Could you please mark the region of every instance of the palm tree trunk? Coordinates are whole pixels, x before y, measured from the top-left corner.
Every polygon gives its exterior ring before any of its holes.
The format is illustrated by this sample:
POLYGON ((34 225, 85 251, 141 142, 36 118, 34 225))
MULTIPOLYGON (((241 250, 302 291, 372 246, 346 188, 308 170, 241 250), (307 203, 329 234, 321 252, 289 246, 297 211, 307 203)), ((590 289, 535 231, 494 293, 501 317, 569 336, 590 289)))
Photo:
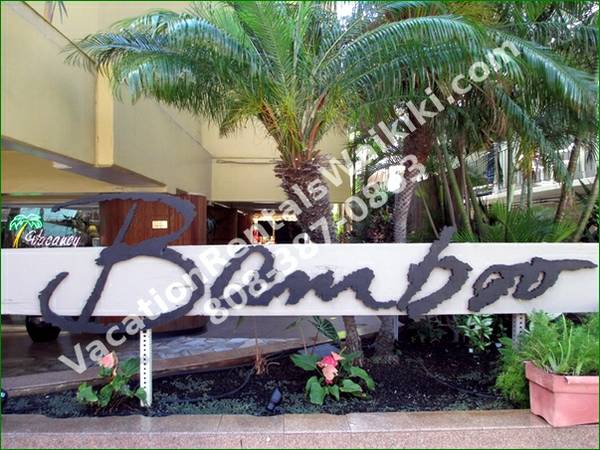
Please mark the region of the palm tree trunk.
POLYGON ((278 163, 275 167, 275 175, 281 179, 281 185, 289 200, 293 201, 300 211, 296 216, 303 231, 308 234, 313 243, 333 243, 337 241, 331 213, 331 206, 327 185, 320 173, 321 161, 317 159, 300 162, 297 167, 291 167, 282 162, 278 163), (319 196, 311 196, 310 192, 319 181, 319 189, 323 189, 327 194, 319 196), (308 188, 311 183, 312 188, 308 188))
POLYGON ((401 243, 406 242, 407 238, 407 224, 410 205, 416 188, 417 182, 406 177, 405 180, 404 189, 395 194, 394 205, 394 242, 401 243))
POLYGON ((444 160, 446 165, 448 177, 452 191, 456 200, 456 204, 461 220, 464 230, 472 234, 472 230, 470 224, 470 219, 467 215, 462 199, 459 186, 455 175, 449 155, 446 147, 443 148, 444 160))
POLYGON ((577 164, 580 151, 579 150, 579 140, 575 137, 574 143, 574 147, 570 155, 567 169, 568 177, 563 180, 561 187, 561 194, 554 221, 557 222, 561 221, 564 217, 566 207, 572 202, 572 185, 575 174, 577 164))
POLYGON ((464 203, 467 217, 471 218, 470 209, 470 203, 468 194, 467 181, 467 168, 465 160, 465 150, 464 139, 462 136, 458 143, 457 150, 457 156, 459 161, 459 165, 461 177, 461 190, 462 196, 464 203))
POLYGON ((451 225, 456 228, 456 218, 452 198, 448 181, 446 174, 445 163, 443 156, 440 149, 438 145, 436 145, 435 148, 438 161, 440 169, 440 173, 444 189, 444 193, 446 198, 447 211, 450 218, 451 225))
POLYGON ((525 204, 527 178, 524 173, 525 172, 521 171, 522 175, 521 190, 519 201, 519 208, 522 210, 525 204))
POLYGON ((355 363, 360 366, 363 364, 362 349, 361 339, 357 328, 356 321, 354 316, 342 316, 343 321, 346 332, 346 337, 344 343, 347 350, 351 353, 357 353, 362 355, 356 359, 355 363))
POLYGON ((588 222, 596 204, 598 197, 598 173, 596 173, 591 192, 583 212, 580 218, 577 229, 572 239, 574 243, 575 242, 579 242, 582 237, 588 222))
MULTIPOLYGON (((406 169, 404 176, 405 183, 403 189, 395 194, 393 215, 394 223, 394 241, 398 243, 405 243, 407 240, 407 221, 413 196, 417 186, 417 182, 413 173, 406 169)), ((406 138, 403 144, 403 156, 414 155, 419 163, 424 164, 430 153, 432 148, 433 139, 431 131, 426 124, 413 132, 406 138)), ((393 357, 394 329, 393 331, 394 320, 392 316, 378 316, 381 322, 381 326, 375 342, 375 356, 388 358, 393 357)))
POLYGON ((511 144, 510 137, 508 137, 507 142, 507 160, 506 183, 506 207, 508 212, 510 212, 513 203, 514 193, 514 188, 513 184, 514 178, 513 152, 513 147, 511 144))
POLYGON ((483 225, 483 213, 477 197, 473 188, 473 186, 470 178, 467 173, 466 181, 468 194, 472 205, 474 218, 477 231, 480 241, 483 237, 483 232, 484 234, 483 225))
MULTIPOLYGON (((331 213, 331 207, 327 185, 321 175, 320 170, 322 161, 318 159, 300 162, 297 167, 290 167, 282 162, 276 165, 275 170, 276 176, 281 179, 281 185, 289 200, 293 201, 301 211, 297 216, 298 221, 303 231, 308 234, 313 243, 333 243, 337 241, 331 213), (308 187, 311 182, 313 187, 318 184, 320 188, 327 190, 327 194, 323 196, 310 196, 308 187), (314 181, 319 179, 320 185, 314 181)), ((345 345, 350 352, 362 352, 361 340, 356 325, 355 318, 351 316, 343 316, 343 320, 346 331, 345 345)), ((360 357, 357 362, 362 363, 360 357)))
POLYGON ((437 230, 436 225, 430 210, 426 196, 427 194, 417 188, 418 190, 417 191, 422 201, 423 206, 425 210, 430 226, 436 239, 439 239, 439 234, 437 230))
POLYGON ((532 207, 533 193, 533 174, 531 170, 529 170, 527 176, 527 202, 526 204, 528 210, 532 207))
POLYGON ((26 222, 25 224, 21 226, 21 227, 17 233, 15 238, 13 242, 13 246, 14 248, 18 248, 21 237, 24 231, 28 225, 26 222))

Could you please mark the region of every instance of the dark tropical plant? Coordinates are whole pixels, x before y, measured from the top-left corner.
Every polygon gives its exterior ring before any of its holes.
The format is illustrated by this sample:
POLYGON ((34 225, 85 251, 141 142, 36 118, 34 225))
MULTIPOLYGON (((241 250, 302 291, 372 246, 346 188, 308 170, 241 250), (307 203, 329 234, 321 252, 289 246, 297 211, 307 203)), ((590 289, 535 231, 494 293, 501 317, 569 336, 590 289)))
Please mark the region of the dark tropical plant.
POLYGON ((371 376, 363 369, 353 365, 353 361, 360 356, 358 353, 348 354, 333 352, 322 358, 316 355, 306 354, 295 354, 291 356, 291 360, 296 366, 305 371, 318 373, 308 378, 305 388, 306 395, 312 404, 322 405, 326 397, 330 396, 339 401, 341 396, 346 394, 365 399, 367 391, 372 391, 375 387, 375 383, 371 376))
POLYGON ((556 224, 554 220, 554 210, 544 207, 534 207, 527 209, 515 207, 509 211, 504 203, 499 202, 489 205, 486 214, 488 223, 484 224, 478 239, 469 233, 459 232, 454 236, 454 242, 472 242, 478 240, 482 242, 563 242, 568 240, 576 230, 576 224, 565 220, 556 224))
POLYGON ((597 172, 591 187, 587 187, 581 181, 580 184, 586 195, 579 195, 579 200, 583 208, 578 224, 577 229, 572 240, 575 242, 583 241, 592 242, 598 242, 598 174, 597 172))
POLYGON ((465 337, 470 345, 478 352, 483 352, 486 348, 492 344, 492 337, 494 320, 492 316, 486 315, 469 315, 467 316, 459 316, 456 321, 456 327, 461 335, 465 337))

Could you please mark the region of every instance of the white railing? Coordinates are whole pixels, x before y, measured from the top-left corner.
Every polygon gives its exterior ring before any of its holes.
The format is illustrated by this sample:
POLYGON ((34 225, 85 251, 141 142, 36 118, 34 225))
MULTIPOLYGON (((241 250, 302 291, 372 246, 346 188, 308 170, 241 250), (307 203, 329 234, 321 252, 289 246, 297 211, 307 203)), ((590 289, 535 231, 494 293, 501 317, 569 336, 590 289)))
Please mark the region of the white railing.
MULTIPOLYGON (((494 177, 493 182, 475 187, 476 191, 481 195, 492 193, 497 193, 506 192, 507 186, 507 172, 508 160, 506 147, 504 143, 499 150, 495 161, 487 162, 495 156, 488 154, 477 159, 474 164, 480 172, 484 173, 488 172, 488 164, 493 163, 493 171, 494 177)), ((597 167, 596 162, 587 158, 584 149, 579 149, 580 155, 579 155, 574 177, 574 182, 592 178, 596 175, 597 167)), ((536 187, 559 184, 552 169, 546 169, 537 158, 533 163, 533 187, 535 192, 536 187)), ((517 171, 514 176, 513 185, 518 190, 524 183, 522 171, 517 171)), ((571 155, 572 149, 564 149, 560 151, 560 155, 565 167, 567 166, 571 155)))

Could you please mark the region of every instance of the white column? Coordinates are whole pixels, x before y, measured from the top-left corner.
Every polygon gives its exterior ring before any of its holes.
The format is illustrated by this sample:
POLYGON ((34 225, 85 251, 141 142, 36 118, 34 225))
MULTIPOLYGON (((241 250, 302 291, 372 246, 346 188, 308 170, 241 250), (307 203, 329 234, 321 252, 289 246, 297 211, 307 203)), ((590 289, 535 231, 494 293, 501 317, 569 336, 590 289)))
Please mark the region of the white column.
POLYGON ((152 402, 152 330, 150 329, 140 331, 140 335, 139 339, 140 343, 140 385, 146 393, 146 403, 142 402, 142 406, 151 406, 152 402))

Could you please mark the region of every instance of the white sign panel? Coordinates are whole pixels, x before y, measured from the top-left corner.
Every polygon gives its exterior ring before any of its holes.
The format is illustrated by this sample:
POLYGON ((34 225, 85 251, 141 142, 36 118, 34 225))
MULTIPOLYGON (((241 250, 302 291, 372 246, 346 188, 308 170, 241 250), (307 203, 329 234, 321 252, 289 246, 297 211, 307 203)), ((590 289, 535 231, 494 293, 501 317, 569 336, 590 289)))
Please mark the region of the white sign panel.
POLYGON ((107 270, 95 262, 106 248, 68 248, 8 249, 2 251, 2 314, 40 314, 40 292, 50 293, 48 303, 50 311, 59 316, 118 316, 131 315, 160 317, 166 314, 204 315, 221 307, 233 315, 366 315, 429 314, 525 313, 537 310, 552 312, 590 312, 598 310, 598 245, 573 243, 553 244, 440 244, 436 251, 435 244, 340 244, 249 246, 170 246, 164 251, 176 254, 193 269, 188 273, 175 263, 153 256, 136 256, 116 262, 107 270), (95 287, 98 300, 92 307, 88 301, 95 287), (53 279, 56 283, 51 290, 47 287, 53 279), (200 296, 191 302, 193 292, 200 296), (232 252, 245 251, 241 257, 232 252))

